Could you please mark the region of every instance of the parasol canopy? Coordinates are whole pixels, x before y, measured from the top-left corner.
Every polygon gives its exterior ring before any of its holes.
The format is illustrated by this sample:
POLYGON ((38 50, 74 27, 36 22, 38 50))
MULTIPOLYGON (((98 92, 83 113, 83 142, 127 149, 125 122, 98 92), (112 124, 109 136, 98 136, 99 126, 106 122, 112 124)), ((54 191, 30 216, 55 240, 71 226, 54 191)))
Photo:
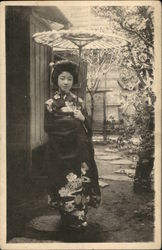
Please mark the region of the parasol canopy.
POLYGON ((56 50, 75 50, 79 49, 80 51, 86 49, 104 49, 119 48, 126 45, 128 41, 121 37, 111 34, 88 30, 81 30, 77 29, 79 30, 61 30, 57 31, 55 30, 36 33, 33 35, 33 39, 34 39, 36 43, 49 46, 56 50))

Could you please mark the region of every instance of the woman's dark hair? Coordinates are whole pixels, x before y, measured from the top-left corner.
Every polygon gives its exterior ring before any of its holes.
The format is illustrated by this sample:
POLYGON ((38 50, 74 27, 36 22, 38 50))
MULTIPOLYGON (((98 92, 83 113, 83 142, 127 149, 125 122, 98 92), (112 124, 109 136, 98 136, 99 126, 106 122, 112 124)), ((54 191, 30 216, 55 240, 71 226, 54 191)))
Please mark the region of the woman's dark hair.
POLYGON ((76 63, 66 60, 61 60, 63 61, 59 61, 54 64, 54 68, 52 76, 52 81, 54 85, 54 87, 58 87, 58 77, 62 72, 66 72, 65 71, 70 73, 73 77, 73 85, 76 84, 77 84, 78 80, 78 65, 76 63))

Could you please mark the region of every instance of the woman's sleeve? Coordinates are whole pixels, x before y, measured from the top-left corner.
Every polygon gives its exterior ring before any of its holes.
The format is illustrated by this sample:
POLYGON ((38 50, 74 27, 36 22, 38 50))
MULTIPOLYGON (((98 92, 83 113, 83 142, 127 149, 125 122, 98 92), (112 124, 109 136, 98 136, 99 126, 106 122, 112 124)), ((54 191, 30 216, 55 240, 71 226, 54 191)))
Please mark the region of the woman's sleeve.
POLYGON ((48 111, 46 106, 45 105, 44 120, 44 130, 47 134, 48 133, 53 131, 53 122, 54 122, 52 118, 53 118, 50 112, 48 111))
POLYGON ((85 122, 84 120, 83 124, 85 127, 87 131, 91 138, 92 136, 92 131, 91 120, 90 116, 89 116, 87 111, 85 107, 82 111, 83 114, 85 118, 85 122))
POLYGON ((48 106, 46 102, 45 106, 44 117, 44 129, 46 133, 50 133, 55 131, 56 129, 56 123, 58 123, 59 119, 62 118, 62 115, 58 113, 55 107, 52 108, 49 104, 48 106))

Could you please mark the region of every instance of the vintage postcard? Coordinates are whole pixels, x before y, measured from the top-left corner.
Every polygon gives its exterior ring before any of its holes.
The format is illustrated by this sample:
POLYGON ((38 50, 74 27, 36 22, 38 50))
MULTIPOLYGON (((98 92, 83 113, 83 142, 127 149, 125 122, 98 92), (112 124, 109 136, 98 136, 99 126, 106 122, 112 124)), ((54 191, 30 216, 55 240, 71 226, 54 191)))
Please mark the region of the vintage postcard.
POLYGON ((0 246, 1 250, 49 249, 161 249, 161 243, 161 6, 160 1, 151 1, 3 1, 0 5, 0 29, 1 33, 0 56, 1 73, 0 78, 0 100, 1 104, 0 121, 0 198, 0 246))

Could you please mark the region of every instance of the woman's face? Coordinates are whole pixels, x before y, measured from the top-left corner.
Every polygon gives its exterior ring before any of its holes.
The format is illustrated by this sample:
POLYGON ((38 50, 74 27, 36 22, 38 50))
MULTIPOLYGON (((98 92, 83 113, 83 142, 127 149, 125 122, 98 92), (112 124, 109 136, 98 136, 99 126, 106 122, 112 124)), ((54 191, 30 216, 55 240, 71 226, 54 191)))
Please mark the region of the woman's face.
POLYGON ((68 93, 70 90, 73 84, 73 77, 71 73, 69 72, 64 71, 64 72, 61 73, 58 77, 58 86, 60 90, 66 93, 68 93))

